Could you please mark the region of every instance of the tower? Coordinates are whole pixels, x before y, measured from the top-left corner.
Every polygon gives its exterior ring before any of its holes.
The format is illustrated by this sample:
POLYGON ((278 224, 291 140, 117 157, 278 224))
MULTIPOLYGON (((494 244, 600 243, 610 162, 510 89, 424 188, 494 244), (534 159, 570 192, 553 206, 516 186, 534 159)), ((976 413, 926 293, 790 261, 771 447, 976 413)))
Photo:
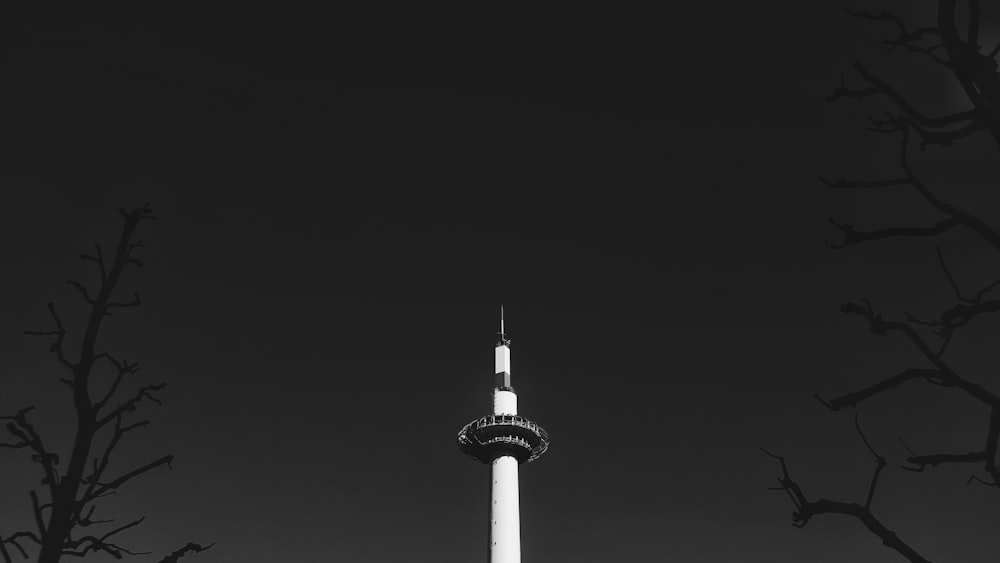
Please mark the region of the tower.
POLYGON ((503 311, 501 307, 500 330, 495 348, 495 376, 492 394, 493 414, 472 421, 459 432, 457 439, 460 450, 474 460, 491 466, 491 490, 489 532, 489 563, 520 563, 520 534, 518 468, 519 464, 535 460, 545 452, 549 443, 548 435, 539 425, 517 414, 517 396, 511 384, 510 359, 510 341, 504 331, 503 311))

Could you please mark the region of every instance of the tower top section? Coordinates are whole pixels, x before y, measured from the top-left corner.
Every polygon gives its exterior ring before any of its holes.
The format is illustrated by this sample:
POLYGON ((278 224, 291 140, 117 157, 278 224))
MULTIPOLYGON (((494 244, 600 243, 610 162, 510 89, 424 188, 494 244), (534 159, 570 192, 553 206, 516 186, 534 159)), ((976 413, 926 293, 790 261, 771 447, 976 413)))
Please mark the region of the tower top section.
POLYGON ((512 390, 510 370, 510 341, 505 332, 503 313, 503 307, 501 306, 500 330, 495 347, 495 389, 504 390, 512 390))
POLYGON ((534 460, 547 450, 549 441, 547 433, 535 423, 518 414, 516 393, 511 385, 510 366, 510 342, 505 332, 505 323, 501 306, 500 330, 495 350, 496 367, 493 391, 493 414, 467 424, 458 435, 458 443, 461 450, 470 457, 483 463, 489 464, 500 457, 512 456, 522 463, 534 460))

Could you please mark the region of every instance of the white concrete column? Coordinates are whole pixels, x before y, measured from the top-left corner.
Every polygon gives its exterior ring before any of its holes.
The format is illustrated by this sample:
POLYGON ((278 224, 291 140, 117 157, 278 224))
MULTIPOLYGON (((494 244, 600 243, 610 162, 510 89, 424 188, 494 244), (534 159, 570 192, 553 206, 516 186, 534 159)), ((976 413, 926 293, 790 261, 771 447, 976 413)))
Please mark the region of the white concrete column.
POLYGON ((510 365, 511 359, 510 348, 505 344, 495 347, 495 369, 494 373, 498 374, 503 373, 510 374, 511 372, 510 365))
POLYGON ((491 472, 492 481, 491 488, 490 534, 490 563, 520 563, 519 489, 518 476, 518 460, 512 456, 502 456, 492 461, 491 472))
POLYGON ((493 395, 493 415, 517 415, 517 396, 513 391, 499 390, 494 390, 493 395))

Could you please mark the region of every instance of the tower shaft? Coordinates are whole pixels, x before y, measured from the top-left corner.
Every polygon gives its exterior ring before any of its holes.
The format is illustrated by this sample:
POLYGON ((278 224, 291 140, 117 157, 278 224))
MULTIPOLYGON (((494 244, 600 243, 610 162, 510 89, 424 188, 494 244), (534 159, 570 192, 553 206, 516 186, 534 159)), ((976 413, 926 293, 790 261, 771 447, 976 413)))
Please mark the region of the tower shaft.
MULTIPOLYGON (((518 472, 519 461, 512 455, 500 455, 491 462, 491 495, 489 551, 489 563, 520 563, 519 485, 518 472)), ((502 337, 501 343, 496 349, 496 386, 493 391, 493 415, 517 415, 517 395, 510 386, 509 346, 502 337)))
POLYGON ((491 465, 491 498, 489 552, 489 563, 520 563, 519 483, 518 478, 518 460, 513 456, 506 455, 496 458, 491 465))

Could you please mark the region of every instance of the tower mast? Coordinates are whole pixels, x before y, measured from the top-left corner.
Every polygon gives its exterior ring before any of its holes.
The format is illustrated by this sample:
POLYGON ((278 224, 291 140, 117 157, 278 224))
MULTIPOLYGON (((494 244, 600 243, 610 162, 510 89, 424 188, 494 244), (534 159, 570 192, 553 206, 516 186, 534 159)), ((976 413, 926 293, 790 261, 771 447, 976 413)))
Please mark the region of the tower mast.
POLYGON ((463 453, 477 461, 491 466, 491 491, 489 549, 489 563, 520 563, 520 537, 518 465, 536 459, 546 451, 549 441, 548 435, 539 425, 517 414, 517 396, 511 384, 510 361, 510 341, 505 332, 502 305, 500 329, 495 347, 495 371, 493 391, 493 414, 474 421, 465 426, 458 435, 458 444, 463 453))

